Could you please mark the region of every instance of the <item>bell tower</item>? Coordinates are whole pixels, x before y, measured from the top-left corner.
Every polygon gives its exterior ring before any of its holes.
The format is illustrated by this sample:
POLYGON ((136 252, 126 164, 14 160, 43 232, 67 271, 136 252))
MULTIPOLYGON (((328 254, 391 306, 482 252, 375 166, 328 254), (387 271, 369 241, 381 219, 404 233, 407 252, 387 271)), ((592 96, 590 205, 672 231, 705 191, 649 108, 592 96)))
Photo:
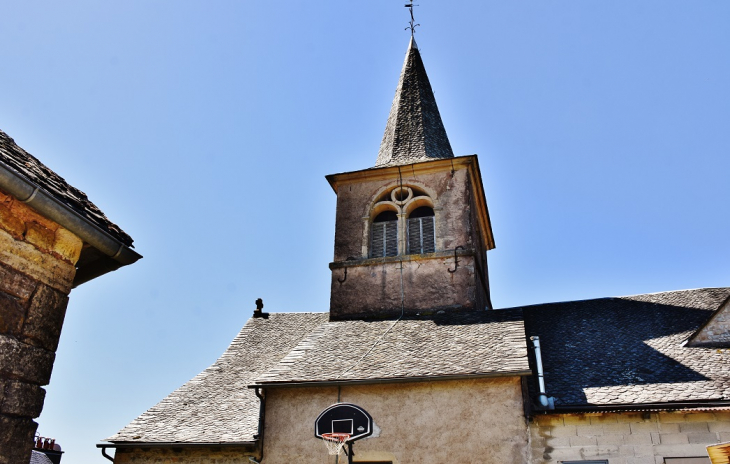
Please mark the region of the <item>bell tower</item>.
POLYGON ((486 253, 494 244, 477 156, 454 157, 417 45, 411 38, 375 166, 365 170, 329 175, 327 179, 337 195, 337 204, 334 259, 330 266, 332 273, 330 315, 331 320, 370 318, 392 318, 408 315, 491 309, 486 253))

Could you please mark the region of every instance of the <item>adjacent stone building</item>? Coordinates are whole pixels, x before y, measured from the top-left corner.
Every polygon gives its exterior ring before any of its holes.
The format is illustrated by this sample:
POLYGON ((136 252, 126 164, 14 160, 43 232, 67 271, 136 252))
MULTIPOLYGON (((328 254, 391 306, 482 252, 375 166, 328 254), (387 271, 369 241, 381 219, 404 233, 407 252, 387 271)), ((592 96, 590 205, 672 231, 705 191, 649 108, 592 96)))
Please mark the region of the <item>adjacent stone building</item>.
POLYGON ((312 431, 318 414, 333 403, 352 403, 371 413, 374 422, 372 435, 353 444, 352 462, 389 464, 459 462, 464 463, 609 463, 613 464, 710 463, 705 447, 730 439, 730 354, 727 350, 730 288, 701 289, 493 310, 488 280, 487 251, 495 247, 477 155, 454 157, 415 41, 411 39, 375 167, 326 176, 338 198, 329 313, 255 313, 217 362, 98 446, 116 449, 114 463, 263 463, 267 464, 345 462, 345 456, 329 456, 312 431))
POLYGON ((103 274, 138 260, 141 256, 131 249, 132 239, 102 213, 85 195, 20 147, 4 132, 0 131, 0 464, 29 463, 37 424, 32 420, 40 415, 45 395, 44 385, 49 383, 55 355, 71 289, 103 274))

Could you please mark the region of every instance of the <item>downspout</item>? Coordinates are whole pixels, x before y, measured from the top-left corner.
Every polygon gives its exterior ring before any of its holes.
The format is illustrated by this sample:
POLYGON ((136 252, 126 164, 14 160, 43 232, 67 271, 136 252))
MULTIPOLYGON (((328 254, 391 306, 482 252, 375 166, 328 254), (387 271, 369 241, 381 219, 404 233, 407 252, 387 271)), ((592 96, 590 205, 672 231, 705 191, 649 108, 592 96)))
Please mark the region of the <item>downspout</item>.
POLYGON ((109 262, 95 268, 74 281, 74 287, 105 273, 138 261, 142 256, 92 222, 87 218, 67 205, 61 202, 40 187, 17 172, 4 162, 0 161, 0 188, 48 218, 77 235, 81 240, 95 248, 108 257, 109 262))
POLYGON ((531 339, 534 349, 538 379, 539 393, 539 403, 545 408, 551 410, 555 409, 553 397, 548 397, 546 392, 540 346, 539 337, 537 336, 532 336, 531 339))
POLYGON ((97 445, 101 450, 103 457, 104 457, 113 463, 114 463, 114 458, 110 456, 106 453, 106 450, 107 446, 101 445, 97 445))
POLYGON ((250 461, 256 464, 260 464, 264 457, 264 438, 265 416, 265 397, 262 393, 263 389, 261 387, 257 387, 253 390, 260 401, 259 421, 258 426, 258 432, 254 438, 257 439, 260 445, 260 453, 259 458, 260 459, 256 460, 252 457, 248 457, 250 461))

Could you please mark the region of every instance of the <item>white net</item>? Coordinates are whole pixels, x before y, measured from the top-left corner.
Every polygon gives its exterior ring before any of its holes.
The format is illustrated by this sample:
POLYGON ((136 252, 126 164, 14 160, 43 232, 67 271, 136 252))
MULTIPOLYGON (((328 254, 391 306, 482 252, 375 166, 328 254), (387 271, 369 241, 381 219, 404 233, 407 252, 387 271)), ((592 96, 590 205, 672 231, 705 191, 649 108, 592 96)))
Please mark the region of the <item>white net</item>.
POLYGON ((344 433, 323 433, 322 438, 327 448, 330 455, 340 455, 345 444, 350 437, 350 434, 344 433))

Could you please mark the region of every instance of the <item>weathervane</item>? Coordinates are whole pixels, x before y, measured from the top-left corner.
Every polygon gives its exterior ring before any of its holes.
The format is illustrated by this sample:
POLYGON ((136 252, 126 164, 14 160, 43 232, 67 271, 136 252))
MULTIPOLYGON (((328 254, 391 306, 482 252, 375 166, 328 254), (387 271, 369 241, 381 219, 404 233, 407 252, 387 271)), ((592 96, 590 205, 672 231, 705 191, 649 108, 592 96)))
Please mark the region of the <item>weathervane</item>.
POLYGON ((409 8, 410 16, 411 16, 411 20, 409 23, 409 27, 405 28, 405 30, 411 29, 411 35, 413 36, 415 32, 415 28, 421 25, 419 24, 415 24, 415 21, 413 13, 413 7, 416 6, 420 6, 418 5, 414 5, 413 3, 410 3, 403 5, 407 8, 409 8))

